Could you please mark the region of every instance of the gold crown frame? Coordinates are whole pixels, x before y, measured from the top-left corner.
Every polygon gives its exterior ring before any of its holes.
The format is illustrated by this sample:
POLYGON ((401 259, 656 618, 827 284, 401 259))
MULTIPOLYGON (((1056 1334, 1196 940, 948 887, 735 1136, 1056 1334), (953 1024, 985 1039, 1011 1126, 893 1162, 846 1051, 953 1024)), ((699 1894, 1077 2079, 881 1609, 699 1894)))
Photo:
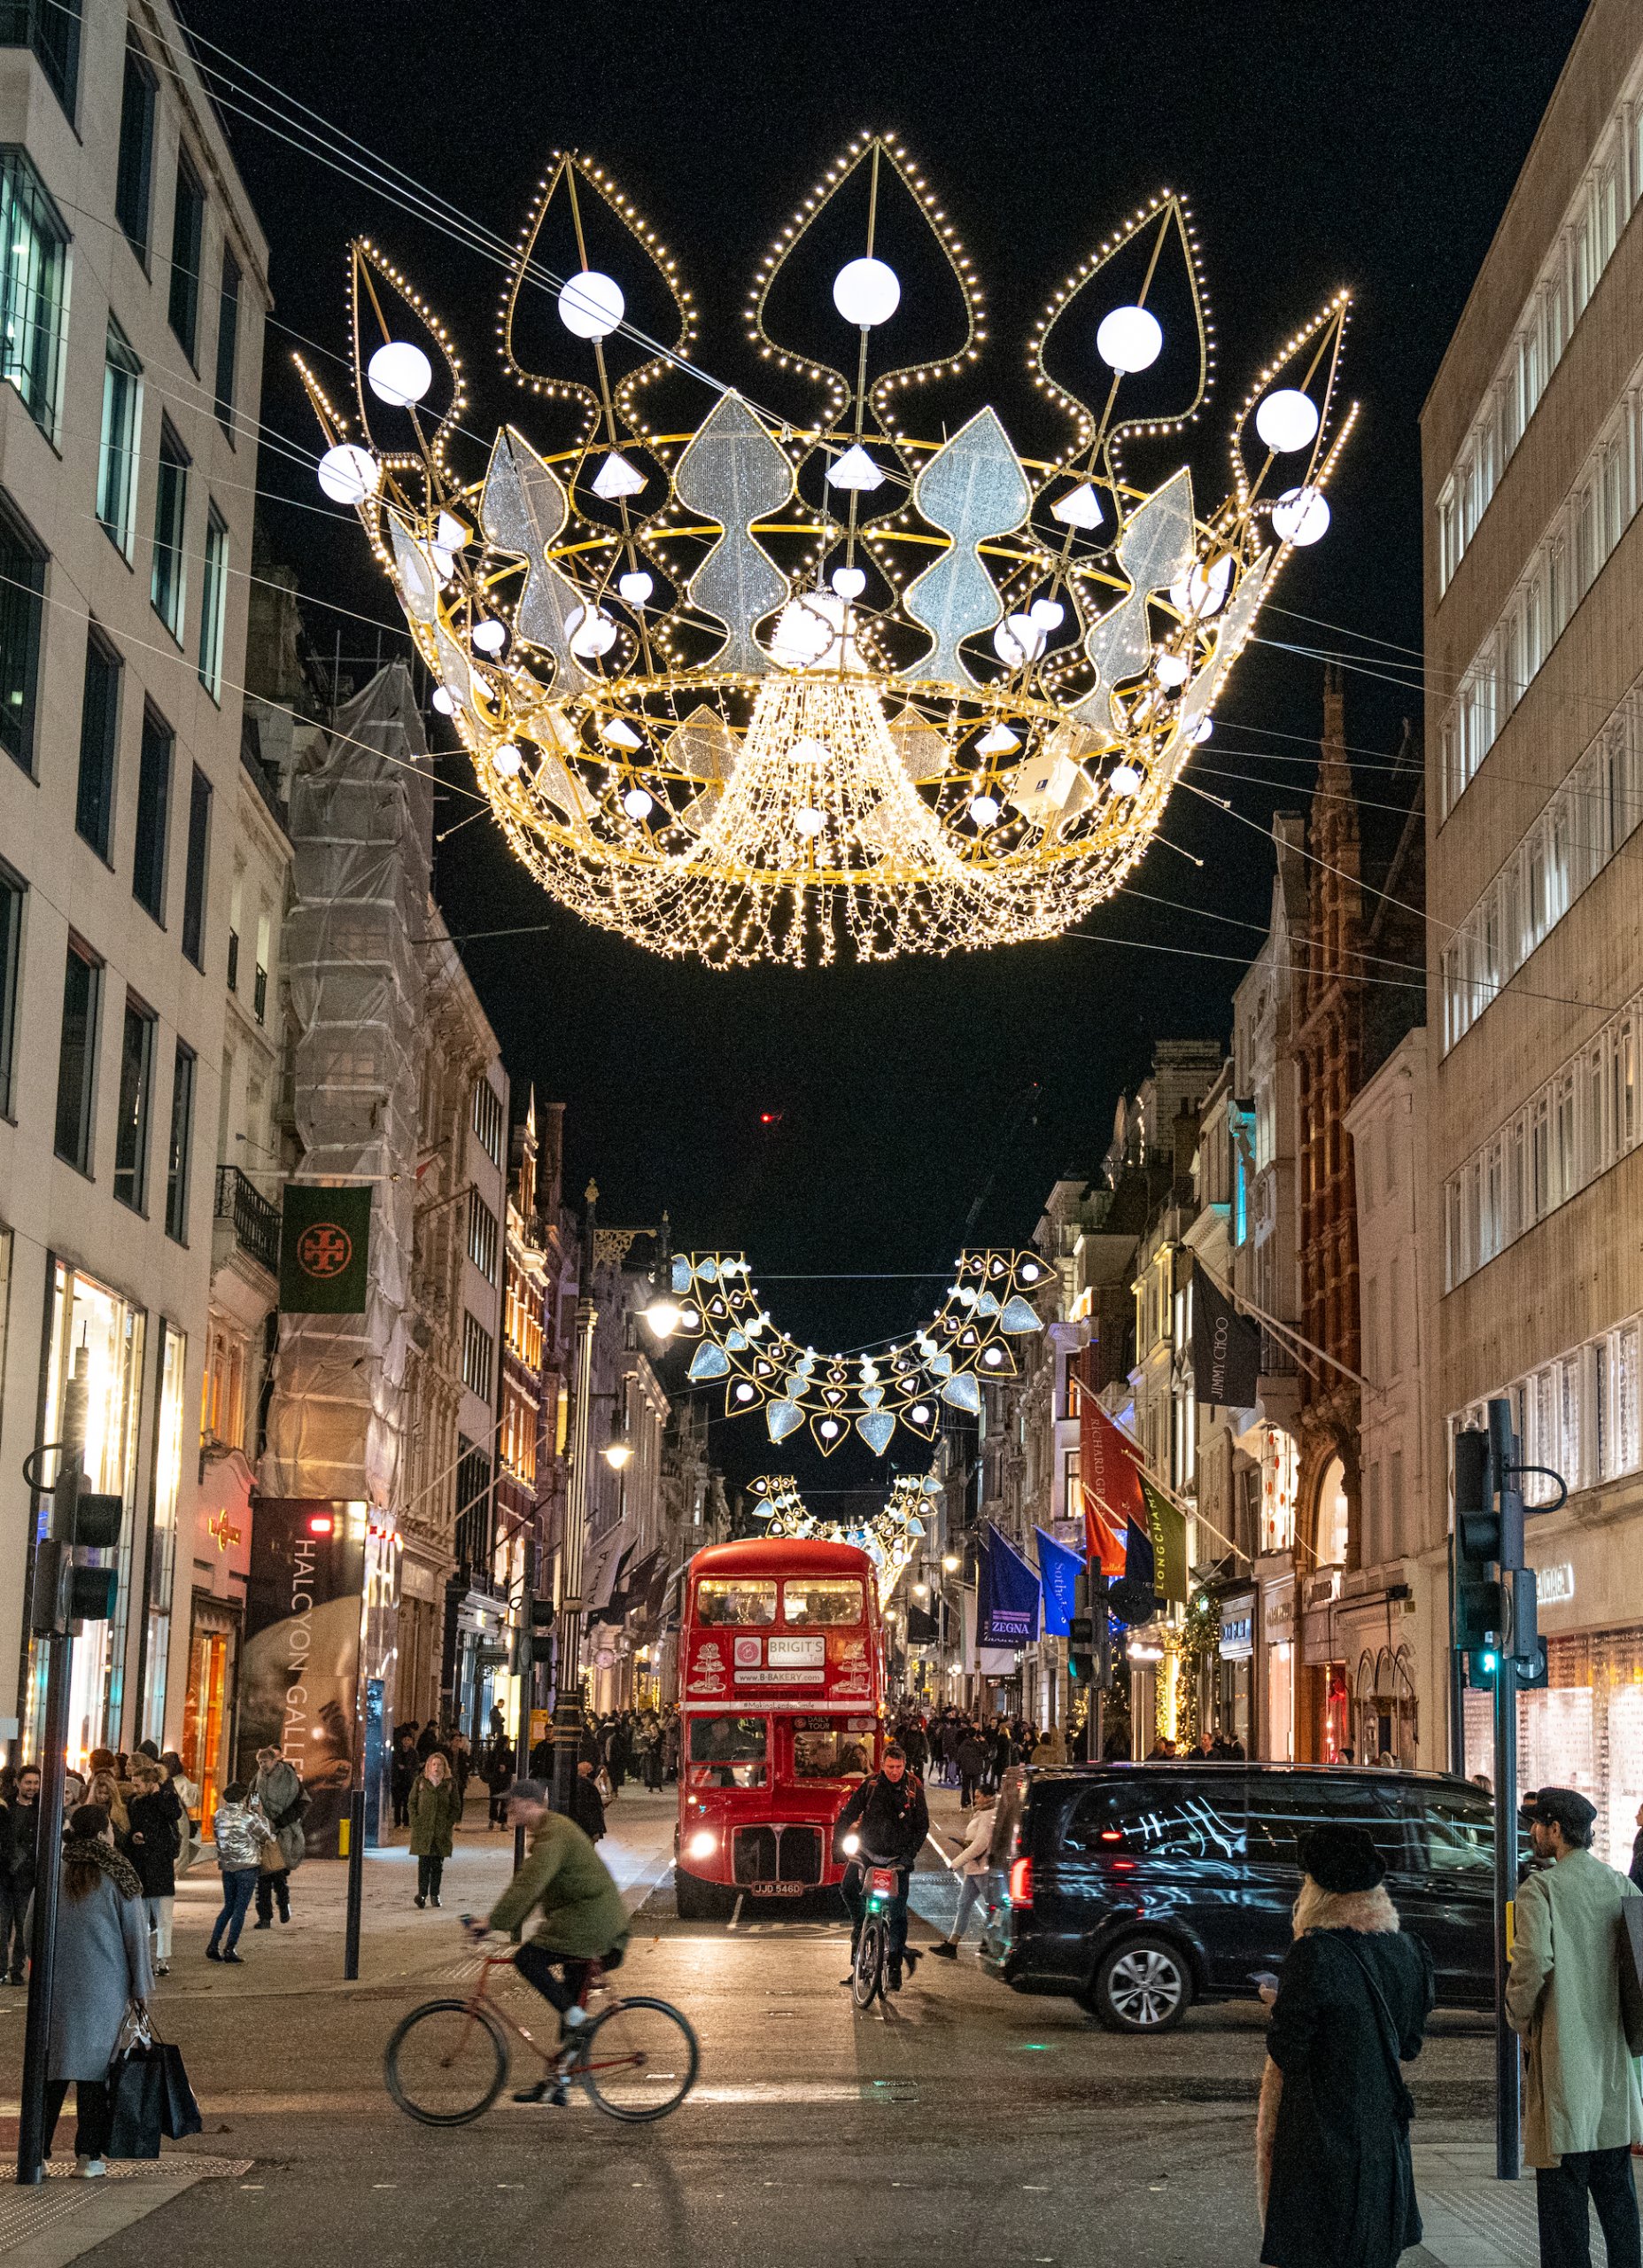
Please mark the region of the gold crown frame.
POLYGON ((577 152, 555 158, 519 245, 502 302, 503 361, 531 392, 577 405, 575 445, 545 456, 511 423, 494 436, 483 472, 458 472, 466 387, 444 327, 371 244, 352 251, 357 429, 301 366, 327 444, 321 485, 357 508, 497 820, 517 855, 562 904, 652 950, 725 965, 879 958, 1053 936, 1118 888, 1143 854, 1289 550, 1328 525, 1324 492, 1356 415, 1335 402, 1348 300, 1336 294, 1263 369, 1232 423, 1230 494, 1202 518, 1185 466, 1150 488, 1126 473, 1124 445, 1174 436, 1201 414, 1213 353, 1191 222, 1180 198, 1162 192, 1066 279, 1034 330, 1027 361, 1035 384, 1073 428, 1062 455, 1024 459, 989 406, 939 442, 903 430, 906 391, 965 369, 985 334, 968 256, 898 144, 860 137, 789 222, 758 272, 748 332, 763 358, 825 390, 818 422, 795 425, 725 389, 694 432, 656 432, 644 422, 644 390, 689 355, 697 319, 671 260, 606 174, 577 152), (835 370, 781 343, 770 330, 771 291, 824 210, 864 167, 869 197, 865 252, 837 278, 833 299, 856 338, 855 370, 835 370), (877 336, 899 301, 899 280, 874 252, 882 200, 899 187, 936 242, 963 299, 964 341, 938 358, 873 372, 877 336), (1167 273, 1190 298, 1195 383, 1173 416, 1122 416, 1128 385, 1159 351, 1154 303, 1167 273), (679 319, 671 346, 624 325, 620 284, 587 263, 584 214, 592 199, 666 288, 679 319), (523 292, 547 281, 569 333, 592 353, 593 384, 530 369, 515 337, 523 292), (557 280, 534 257, 544 220, 562 198, 575 221, 583 269, 557 280), (1048 366, 1106 305, 1089 364, 1105 391, 1093 408, 1048 366), (418 326, 448 373, 447 406, 426 409, 433 359, 398 335, 418 326), (1110 268, 1124 253, 1145 268, 1135 299, 1113 307, 1110 268))

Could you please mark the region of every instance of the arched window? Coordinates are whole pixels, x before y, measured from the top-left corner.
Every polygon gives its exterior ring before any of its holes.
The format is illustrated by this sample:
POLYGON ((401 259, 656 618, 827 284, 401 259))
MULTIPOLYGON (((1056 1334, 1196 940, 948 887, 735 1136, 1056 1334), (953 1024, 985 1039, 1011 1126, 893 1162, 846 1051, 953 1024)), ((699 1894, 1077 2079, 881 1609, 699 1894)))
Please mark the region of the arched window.
POLYGON ((1316 1526, 1318 1565, 1321 1567, 1345 1565, 1349 1538, 1349 1509, 1343 1462, 1338 1456, 1328 1461, 1319 1488, 1316 1526))

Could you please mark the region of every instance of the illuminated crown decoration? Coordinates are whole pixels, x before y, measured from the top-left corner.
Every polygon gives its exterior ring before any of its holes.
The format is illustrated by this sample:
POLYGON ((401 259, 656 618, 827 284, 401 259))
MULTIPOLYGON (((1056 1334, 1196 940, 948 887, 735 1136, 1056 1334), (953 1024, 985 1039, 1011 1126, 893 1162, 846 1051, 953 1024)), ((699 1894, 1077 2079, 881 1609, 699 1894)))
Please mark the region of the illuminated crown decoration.
POLYGON ((753 1518, 768 1523, 768 1536, 802 1539, 819 1537, 847 1542, 866 1551, 875 1565, 878 1604, 882 1611, 914 1553, 916 1541, 926 1533, 923 1514, 943 1491, 940 1480, 934 1472, 926 1476, 898 1475, 883 1510, 863 1521, 827 1521, 808 1511, 793 1476, 761 1476, 749 1484, 750 1493, 761 1501, 752 1506, 753 1518))
POLYGON ((830 1454, 854 1432, 879 1456, 888 1449, 898 1423, 928 1440, 936 1436, 943 1405, 973 1417, 981 1411, 980 1381, 1019 1374, 1011 1342, 1042 1327, 1030 1300, 1050 1280, 1045 1263, 1031 1252, 977 1251, 962 1254, 939 1313, 904 1340, 822 1355, 778 1326, 749 1278, 748 1262, 741 1254, 678 1254, 672 1260, 671 1291, 681 1304, 678 1334, 696 1340, 687 1375, 694 1385, 725 1382, 726 1415, 764 1413, 771 1441, 779 1443, 806 1425, 822 1454, 830 1454))
POLYGON ((1124 448, 1179 433, 1203 411, 1213 360, 1193 229, 1180 198, 1161 192, 1068 277, 1035 324, 1027 359, 1036 386, 1072 433, 1058 455, 1022 458, 990 406, 935 440, 902 425, 909 388, 963 373, 984 338, 980 288, 949 224, 900 146, 878 136, 854 143, 787 225, 758 272, 747 322, 766 366, 810 389, 810 419, 785 419, 725 389, 694 431, 654 431, 644 418, 646 389, 687 361, 697 318, 671 259, 605 173, 576 152, 555 159, 518 246, 501 302, 501 354, 510 374, 579 431, 547 455, 510 423, 466 463, 465 380, 444 329, 371 244, 353 247, 356 426, 302 368, 327 443, 321 486, 358 509, 495 816, 515 852, 558 901, 648 948, 721 965, 877 957, 1052 936, 1117 888, 1143 851, 1289 549, 1328 526, 1325 489, 1353 420, 1335 400, 1348 301, 1339 293, 1289 338, 1248 392, 1231 426, 1231 492, 1205 517, 1184 466, 1149 488, 1128 474, 1124 448), (833 279, 846 369, 781 343, 771 298, 799 247, 849 186, 867 206, 863 250, 833 279), (892 198, 934 244, 963 306, 963 338, 913 363, 879 352, 901 301, 901 279, 882 257, 892 198), (1154 308, 1174 289, 1185 378, 1167 414, 1126 414, 1164 338, 1154 308), (583 376, 542 373, 523 361, 525 296, 546 284, 583 376), (670 341, 625 322, 627 296, 661 283, 678 317, 670 341), (570 214, 582 265, 561 278, 538 257, 544 221, 570 214), (623 232, 628 286, 588 262, 585 221, 623 232), (430 405, 437 359, 446 365, 443 407, 430 405))

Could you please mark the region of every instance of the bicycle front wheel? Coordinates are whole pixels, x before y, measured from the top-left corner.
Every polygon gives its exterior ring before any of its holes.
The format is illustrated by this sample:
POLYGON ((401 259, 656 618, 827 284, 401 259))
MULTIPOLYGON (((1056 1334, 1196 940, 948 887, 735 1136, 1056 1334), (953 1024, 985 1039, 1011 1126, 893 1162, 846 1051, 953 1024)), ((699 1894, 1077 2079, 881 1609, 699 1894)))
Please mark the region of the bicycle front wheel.
POLYGON ((569 2077, 581 2084, 601 2111, 622 2122, 640 2123, 663 2117, 682 2101, 698 2076, 699 2046, 690 2023, 676 2008, 656 1999, 632 1998, 616 2001, 587 2027, 569 2077))
POLYGON ((852 1974, 852 1997, 856 2008, 864 2011, 881 1990, 887 1945, 886 1923, 874 1915, 864 1920, 852 1974))
POLYGON ((456 2126, 477 2119, 495 2101, 506 2078, 508 2054, 501 2026, 488 2011, 461 2000, 430 2001, 410 2012, 391 2034, 384 2054, 384 2077, 391 2099, 407 2115, 425 2124, 456 2126))

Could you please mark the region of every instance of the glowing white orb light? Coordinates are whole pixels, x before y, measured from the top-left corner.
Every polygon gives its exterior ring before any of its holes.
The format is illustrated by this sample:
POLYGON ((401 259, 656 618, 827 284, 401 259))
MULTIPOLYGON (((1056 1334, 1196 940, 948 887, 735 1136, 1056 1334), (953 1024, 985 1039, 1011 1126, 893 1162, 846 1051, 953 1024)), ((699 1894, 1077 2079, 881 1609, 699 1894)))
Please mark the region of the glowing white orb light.
POLYGON ((887 264, 875 258, 864 257, 849 262, 836 276, 832 292, 837 311, 849 322, 863 328, 874 327, 886 322, 895 311, 901 297, 900 279, 887 264))
POLYGON ((480 652, 494 656, 501 653, 507 642, 508 633, 505 624, 498 618, 487 617, 476 624, 471 633, 472 643, 480 652))
POLYGON ((321 459, 316 472, 322 493, 330 500, 345 505, 356 506, 376 493, 380 482, 380 465, 369 451, 357 444, 343 444, 329 449, 321 459))
POLYGON ((432 705, 438 713, 450 717, 455 713, 456 704, 453 696, 442 685, 435 687, 430 696, 432 705))
POLYGON ((1110 311, 1098 326, 1096 348, 1102 361, 1120 375, 1145 370, 1156 361, 1163 345, 1163 333, 1156 318, 1144 307, 1127 305, 1110 311))
POLYGON ((423 400, 432 382, 432 367, 426 354, 411 342, 388 341, 376 350, 368 361, 367 377, 373 393, 390 406, 407 408, 423 400))
POLYGON ((623 809, 629 818, 636 822, 642 822, 649 816, 654 808, 654 799, 644 788, 635 786, 628 790, 622 798, 623 809))
POLYGON ((1129 796, 1138 793, 1143 783, 1141 773, 1134 766, 1125 764, 1115 765, 1108 776, 1110 787, 1117 794, 1129 796))
POLYGON ((510 778, 517 775, 521 770, 523 760, 519 748, 515 743, 506 742, 496 747, 492 758, 495 771, 502 776, 510 778))
POLYGON ((1320 422, 1318 408, 1305 392, 1296 388, 1281 388, 1264 398, 1257 408, 1255 422, 1258 436, 1269 450, 1278 454, 1295 452, 1308 447, 1317 433, 1320 422))
POLYGON ((1000 815, 1001 807, 996 798, 988 794, 980 794, 972 798, 968 806, 969 815, 978 825, 989 827, 996 822, 1000 815))
POLYGON ((1330 509, 1322 493, 1314 487, 1306 486, 1285 491, 1273 508, 1272 523, 1275 533, 1283 541, 1299 548, 1310 547, 1322 537, 1330 524, 1330 509))
POLYGON ((599 271, 586 270, 569 277, 557 294, 557 310, 562 322, 576 337, 591 340, 602 339, 615 330, 623 320, 625 303, 621 288, 613 278, 599 271))

